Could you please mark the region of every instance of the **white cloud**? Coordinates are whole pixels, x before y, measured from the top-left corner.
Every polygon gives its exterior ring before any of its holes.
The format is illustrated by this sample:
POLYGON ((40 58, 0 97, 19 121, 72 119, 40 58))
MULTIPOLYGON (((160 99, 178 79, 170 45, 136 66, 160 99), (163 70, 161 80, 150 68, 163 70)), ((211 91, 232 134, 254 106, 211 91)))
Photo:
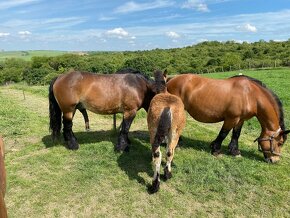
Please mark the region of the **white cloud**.
POLYGON ((105 16, 101 15, 98 20, 101 21, 109 21, 117 19, 114 17, 105 16))
POLYGON ((167 0, 155 0, 155 1, 147 3, 137 3, 133 1, 130 1, 122 5, 115 9, 115 12, 118 13, 127 13, 141 11, 149 10, 153 9, 162 8, 168 7, 174 5, 174 2, 167 0))
POLYGON ((122 28, 120 26, 119 28, 111 29, 113 30, 108 30, 106 33, 106 35, 110 37, 117 38, 121 39, 129 36, 129 33, 122 28))
POLYGON ((176 39, 181 37, 180 36, 178 33, 171 31, 164 33, 167 34, 165 35, 172 39, 176 39))
POLYGON ((207 4, 200 0, 189 0, 183 4, 182 7, 183 8, 191 9, 201 12, 210 12, 209 8, 208 8, 207 4))
POLYGON ((0 38, 1 38, 4 37, 2 38, 9 36, 10 34, 11 33, 4 32, 0 32, 0 38))
POLYGON ((246 24, 241 26, 237 26, 237 29, 241 31, 248 32, 257 32, 257 28, 254 26, 248 23, 246 24))
POLYGON ((19 31, 18 34, 24 36, 30 35, 33 34, 29 31, 19 31))
POLYGON ((1 1, 0 4, 0 10, 8 9, 11 8, 20 6, 29 4, 38 2, 41 0, 11 0, 7 1, 8 0, 4 1, 1 1))

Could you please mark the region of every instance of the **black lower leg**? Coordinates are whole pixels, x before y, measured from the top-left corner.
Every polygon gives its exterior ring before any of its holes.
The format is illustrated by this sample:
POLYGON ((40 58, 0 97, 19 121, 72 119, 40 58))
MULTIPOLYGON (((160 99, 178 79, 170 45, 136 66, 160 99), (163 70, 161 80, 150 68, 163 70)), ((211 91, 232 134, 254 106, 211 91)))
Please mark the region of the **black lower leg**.
POLYGON ((230 130, 227 130, 222 128, 219 133, 219 134, 215 140, 211 143, 211 153, 214 155, 219 155, 221 152, 221 146, 222 142, 226 137, 228 134, 230 130))
POLYGON ((133 120, 135 116, 134 116, 127 119, 123 119, 121 126, 120 135, 119 133, 118 142, 116 148, 119 152, 121 150, 128 151, 129 151, 129 147, 130 141, 128 137, 128 133, 133 120))
POLYGON ((76 138, 73 133, 72 130, 72 120, 69 120, 63 119, 63 125, 64 125, 63 129, 63 133, 64 139, 66 142, 68 149, 70 149, 75 150, 79 148, 79 146, 77 142, 76 138))
POLYGON ((243 124, 240 125, 233 128, 233 129, 231 141, 229 145, 229 150, 230 154, 234 155, 232 156, 240 155, 240 152, 238 148, 238 140, 240 136, 241 131, 243 124))

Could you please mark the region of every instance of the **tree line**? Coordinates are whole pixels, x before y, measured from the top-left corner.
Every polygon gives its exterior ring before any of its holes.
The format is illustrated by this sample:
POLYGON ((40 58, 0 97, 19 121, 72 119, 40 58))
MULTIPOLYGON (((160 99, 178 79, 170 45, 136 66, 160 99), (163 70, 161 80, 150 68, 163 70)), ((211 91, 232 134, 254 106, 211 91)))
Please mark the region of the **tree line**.
POLYGON ((90 52, 79 54, 70 53, 54 57, 41 57, 35 56, 29 61, 25 61, 21 59, 10 58, 0 62, 0 83, 15 82, 25 81, 29 84, 34 85, 43 85, 47 84, 55 77, 70 70, 75 70, 108 74, 113 73, 123 68, 133 68, 142 71, 150 76, 155 69, 167 70, 169 74, 222 72, 227 71, 260 68, 290 67, 290 39, 287 41, 280 42, 272 41, 267 42, 262 40, 252 43, 243 42, 239 43, 232 41, 223 42, 213 41, 208 41, 182 48, 164 49, 157 49, 145 51, 104 52, 90 52))

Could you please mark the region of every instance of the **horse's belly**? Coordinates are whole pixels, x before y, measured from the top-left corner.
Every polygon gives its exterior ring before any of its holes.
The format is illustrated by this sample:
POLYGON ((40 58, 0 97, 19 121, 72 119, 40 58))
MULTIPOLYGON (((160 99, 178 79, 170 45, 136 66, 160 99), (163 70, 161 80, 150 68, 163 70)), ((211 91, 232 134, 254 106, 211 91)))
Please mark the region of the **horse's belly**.
POLYGON ((191 106, 185 108, 192 117, 196 120, 200 122, 207 123, 214 123, 219 122, 224 120, 223 113, 215 108, 213 107, 195 107, 191 105, 191 106))
POLYGON ((109 114, 113 114, 117 113, 122 112, 121 107, 119 104, 111 105, 113 104, 103 103, 98 103, 91 104, 93 103, 82 102, 82 103, 86 109, 90 110, 90 111, 98 114, 102 114, 104 115, 109 114))

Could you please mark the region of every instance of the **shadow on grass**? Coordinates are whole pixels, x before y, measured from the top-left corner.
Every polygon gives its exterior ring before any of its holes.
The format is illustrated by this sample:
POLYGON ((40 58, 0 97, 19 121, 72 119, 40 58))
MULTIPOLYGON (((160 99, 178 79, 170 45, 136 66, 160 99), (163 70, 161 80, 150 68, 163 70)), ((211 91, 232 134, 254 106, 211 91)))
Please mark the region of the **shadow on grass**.
MULTIPOLYGON (((134 180, 148 188, 151 184, 147 183, 149 182, 144 179, 144 173, 151 177, 153 176, 153 172, 151 162, 152 161, 151 154, 151 147, 149 143, 149 136, 148 131, 134 131, 129 133, 129 137, 131 141, 130 150, 129 152, 122 152, 117 160, 118 165, 127 175, 130 180, 134 180)), ((80 145, 84 144, 97 143, 105 141, 111 142, 114 146, 117 141, 118 136, 118 132, 111 130, 100 130, 102 131, 84 132, 76 132, 75 135, 77 138, 80 145)), ((179 144, 179 149, 193 149, 197 151, 206 151, 209 155, 211 151, 210 146, 210 142, 189 138, 182 135, 182 139, 179 144)), ((244 150, 242 147, 241 151, 243 159, 244 158, 257 161, 264 162, 263 156, 248 150, 244 150)), ((62 138, 56 143, 53 142, 50 135, 42 137, 43 144, 44 143, 47 149, 54 146, 65 146, 64 140, 62 138)), ((227 146, 222 146, 223 154, 229 155, 227 151, 227 146)))
MULTIPOLYGON (((74 132, 76 138, 80 146, 85 143, 89 143, 87 144, 94 143, 98 143, 104 141, 108 141, 113 143, 114 144, 117 142, 118 132, 117 132, 113 130, 102 130, 98 131, 80 132, 74 132)), ((42 138, 42 141, 46 147, 46 148, 50 148, 52 147, 61 145, 65 147, 65 142, 61 132, 60 138, 57 140, 53 141, 51 135, 47 135, 42 138)))
POLYGON ((151 165, 151 151, 150 146, 148 146, 149 139, 149 135, 147 131, 135 131, 131 133, 131 140, 130 151, 121 153, 117 161, 120 168, 121 169, 125 172, 130 180, 135 180, 139 183, 143 185, 148 186, 148 185, 142 175, 139 174, 145 173, 151 177, 153 173, 151 165))
MULTIPOLYGON (((208 141, 203 141, 190 138, 183 136, 182 137, 180 144, 179 142, 180 146, 178 146, 182 149, 183 148, 192 148, 198 151, 205 151, 209 153, 210 155, 211 151, 210 144, 212 142, 208 141)), ((246 158, 250 160, 261 161, 259 162, 264 162, 264 159, 262 153, 260 154, 256 154, 258 153, 249 150, 245 150, 243 147, 239 146, 239 148, 241 152, 242 158, 246 158)), ((224 144, 222 146, 222 153, 226 155, 231 156, 231 155, 228 151, 228 145, 224 144)))

